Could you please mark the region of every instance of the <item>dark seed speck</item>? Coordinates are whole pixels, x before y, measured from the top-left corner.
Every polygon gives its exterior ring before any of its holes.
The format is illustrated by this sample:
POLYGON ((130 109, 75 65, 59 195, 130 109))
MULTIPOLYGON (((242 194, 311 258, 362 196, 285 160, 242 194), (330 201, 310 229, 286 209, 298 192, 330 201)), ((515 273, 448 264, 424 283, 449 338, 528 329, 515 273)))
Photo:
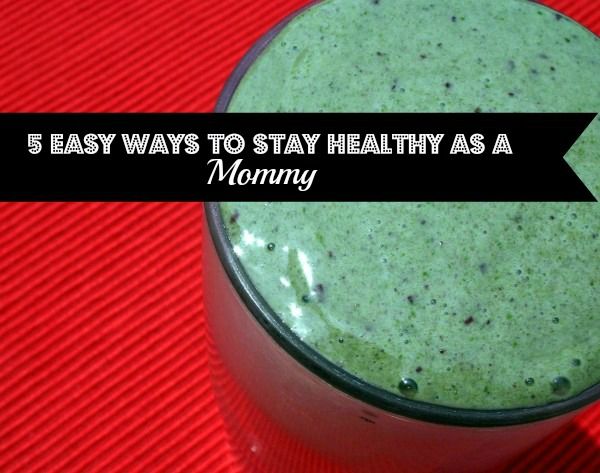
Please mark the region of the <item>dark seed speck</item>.
POLYGON ((325 289, 323 284, 322 283, 318 283, 314 288, 317 295, 317 298, 319 302, 323 302, 325 298, 325 289))

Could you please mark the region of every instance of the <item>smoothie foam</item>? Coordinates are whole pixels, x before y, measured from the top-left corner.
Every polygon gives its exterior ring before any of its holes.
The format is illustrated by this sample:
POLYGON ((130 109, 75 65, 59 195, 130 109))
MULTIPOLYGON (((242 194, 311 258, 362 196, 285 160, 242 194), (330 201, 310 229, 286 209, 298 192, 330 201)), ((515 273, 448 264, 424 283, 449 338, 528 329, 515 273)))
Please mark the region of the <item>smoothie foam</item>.
MULTIPOLYGON (((591 203, 222 203, 222 211, 234 249, 258 290, 292 330, 305 342, 353 374, 387 390, 417 400, 458 407, 489 409, 541 405, 572 396, 600 380, 600 206, 591 203)), ((600 40, 585 29, 544 7, 520 0, 485 1, 329 0, 309 9, 291 22, 254 63, 234 95, 228 111, 280 111, 559 112, 596 112, 600 110, 600 40)), ((600 121, 596 119, 567 155, 567 160, 596 196, 600 198, 600 121)))

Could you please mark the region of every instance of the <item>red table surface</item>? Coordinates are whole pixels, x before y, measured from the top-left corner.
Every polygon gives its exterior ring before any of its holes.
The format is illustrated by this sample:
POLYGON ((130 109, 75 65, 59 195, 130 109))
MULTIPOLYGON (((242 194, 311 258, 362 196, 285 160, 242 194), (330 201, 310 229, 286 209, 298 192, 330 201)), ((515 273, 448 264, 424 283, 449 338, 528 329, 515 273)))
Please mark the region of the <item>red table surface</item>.
MULTIPOLYGON (((197 203, 114 203, 0 204, 0 472, 25 471, 177 471, 224 472, 241 470, 230 450, 210 387, 204 336, 201 253, 201 206, 197 203)), ((0 111, 210 111, 228 74, 249 46, 272 25, 308 0, 186 0, 44 0, 16 1, 0 0, 0 111)), ((600 472, 600 405, 596 407, 513 463, 507 471, 530 472, 600 472)), ((600 33, 600 0, 546 0, 550 4, 600 33)))

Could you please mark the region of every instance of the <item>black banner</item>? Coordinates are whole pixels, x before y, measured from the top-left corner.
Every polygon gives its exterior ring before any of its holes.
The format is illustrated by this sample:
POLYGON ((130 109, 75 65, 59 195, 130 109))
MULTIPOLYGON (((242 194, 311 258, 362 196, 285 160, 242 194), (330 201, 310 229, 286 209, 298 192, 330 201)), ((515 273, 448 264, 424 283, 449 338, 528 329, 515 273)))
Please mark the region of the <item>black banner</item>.
POLYGON ((564 160, 564 156, 594 118, 595 114, 299 114, 0 114, 0 137, 2 144, 0 200, 175 200, 192 201, 215 200, 363 201, 595 201, 594 197, 564 160))

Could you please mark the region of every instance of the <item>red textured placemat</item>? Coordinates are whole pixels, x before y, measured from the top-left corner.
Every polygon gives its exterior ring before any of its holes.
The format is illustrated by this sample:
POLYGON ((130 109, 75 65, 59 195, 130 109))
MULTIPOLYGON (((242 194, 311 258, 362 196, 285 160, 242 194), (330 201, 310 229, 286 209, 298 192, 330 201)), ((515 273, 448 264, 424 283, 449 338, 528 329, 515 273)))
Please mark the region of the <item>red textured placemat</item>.
MULTIPOLYGON (((241 470, 229 450, 208 380, 202 306, 201 207, 198 203, 116 204, 0 204, 0 472, 25 471, 171 471, 224 472, 241 470)), ((261 33, 309 0, 158 1, 154 0, 0 0, 0 111, 211 111, 222 84, 240 57, 261 33)), ((600 472, 600 405, 514 463, 509 471, 530 472, 600 472)), ((550 4, 600 33, 600 0, 547 0, 550 4)))

